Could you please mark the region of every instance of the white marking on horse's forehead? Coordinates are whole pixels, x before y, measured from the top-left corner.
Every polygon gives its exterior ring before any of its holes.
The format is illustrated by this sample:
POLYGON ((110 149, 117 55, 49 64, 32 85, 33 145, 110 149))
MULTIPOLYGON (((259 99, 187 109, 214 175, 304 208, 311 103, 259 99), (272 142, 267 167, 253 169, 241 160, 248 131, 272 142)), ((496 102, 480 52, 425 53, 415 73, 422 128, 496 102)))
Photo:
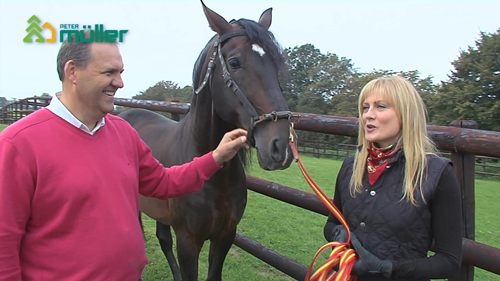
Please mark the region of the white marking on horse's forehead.
POLYGON ((252 44, 252 50, 256 52, 261 56, 263 56, 265 53, 266 55, 266 53, 262 47, 257 44, 252 44))

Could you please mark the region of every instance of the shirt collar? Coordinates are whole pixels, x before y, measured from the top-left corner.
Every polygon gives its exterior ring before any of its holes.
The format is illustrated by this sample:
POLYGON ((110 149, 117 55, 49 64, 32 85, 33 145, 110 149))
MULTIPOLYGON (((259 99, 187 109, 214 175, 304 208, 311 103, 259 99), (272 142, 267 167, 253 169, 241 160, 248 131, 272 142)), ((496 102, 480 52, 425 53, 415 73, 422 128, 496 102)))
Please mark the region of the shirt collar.
POLYGON ((57 94, 52 97, 50 104, 46 108, 53 112, 55 114, 74 126, 92 135, 94 135, 96 131, 100 128, 105 125, 105 118, 102 118, 100 121, 92 131, 82 122, 75 117, 58 98, 57 94))

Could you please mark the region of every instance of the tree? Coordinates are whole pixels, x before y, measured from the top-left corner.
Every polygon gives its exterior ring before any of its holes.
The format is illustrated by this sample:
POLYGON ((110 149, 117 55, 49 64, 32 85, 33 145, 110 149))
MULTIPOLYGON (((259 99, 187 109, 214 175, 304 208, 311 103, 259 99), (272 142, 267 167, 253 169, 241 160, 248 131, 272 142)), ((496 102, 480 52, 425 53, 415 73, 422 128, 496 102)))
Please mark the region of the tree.
POLYGON ((473 120, 477 122, 479 129, 500 131, 500 28, 494 33, 481 32, 479 39, 475 41, 475 47, 469 46, 467 50, 460 52, 459 58, 452 63, 454 69, 449 76, 449 81, 443 82, 436 95, 433 109, 435 113, 433 122, 440 125, 447 125, 454 120, 473 120))
MULTIPOLYGON (((352 64, 350 59, 340 58, 336 54, 327 53, 319 64, 310 70, 317 79, 309 85, 308 89, 305 90, 305 94, 309 92, 315 96, 317 100, 322 100, 322 105, 313 105, 316 109, 317 113, 326 114, 336 109, 339 100, 344 96, 352 94, 352 90, 351 83, 357 78, 358 74, 352 64)), ((306 99, 300 99, 306 102, 310 99, 306 97, 306 99)), ((314 111, 307 111, 315 113, 314 111)))
POLYGON ((353 67, 350 60, 345 58, 340 58, 335 54, 329 53, 323 54, 311 44, 307 44, 302 46, 287 50, 289 59, 288 64, 291 79, 286 88, 291 95, 285 96, 292 110, 303 112, 323 114, 327 114, 332 105, 332 101, 336 95, 341 94, 343 90, 348 89, 347 85, 352 78, 356 76, 356 72, 353 67))
MULTIPOLYGON (((288 59, 287 63, 289 79, 284 85, 284 95, 289 107, 292 111, 308 113, 323 114, 338 116, 358 117, 358 102, 359 94, 364 86, 370 81, 376 78, 396 75, 400 75, 412 82, 422 96, 427 105, 432 104, 438 86, 433 84, 430 76, 426 78, 419 78, 419 71, 398 72, 390 70, 374 70, 368 73, 358 73, 350 59, 331 53, 323 54, 311 44, 306 44, 299 47, 285 49, 288 59)), ((299 137, 304 139, 343 142, 353 142, 352 138, 348 138, 308 132, 299 132, 299 137)))
POLYGON ((287 102, 289 108, 293 111, 297 111, 300 96, 307 89, 309 85, 315 82, 317 78, 311 70, 314 67, 319 65, 324 58, 323 54, 311 44, 306 44, 299 47, 287 48, 284 50, 287 57, 288 76, 286 82, 282 83, 283 87, 284 96, 287 102))
POLYGON ((0 107, 2 107, 8 104, 8 102, 6 98, 4 97, 0 97, 0 107))
MULTIPOLYGON (((308 113, 323 114, 328 114, 335 105, 337 96, 348 90, 349 81, 356 77, 356 72, 350 60, 345 58, 340 58, 335 54, 329 53, 323 54, 311 44, 305 44, 303 46, 285 49, 288 59, 287 63, 290 80, 285 84, 284 95, 289 107, 292 111, 308 113)), ((299 138, 314 140, 319 140, 328 141, 330 137, 328 134, 321 134, 309 132, 299 132, 299 138)))
POLYGON ((193 90, 192 86, 186 86, 181 89, 178 84, 171 81, 161 81, 144 91, 141 91, 140 94, 136 95, 131 98, 136 99, 149 100, 166 101, 177 101, 187 103, 191 101, 193 90))

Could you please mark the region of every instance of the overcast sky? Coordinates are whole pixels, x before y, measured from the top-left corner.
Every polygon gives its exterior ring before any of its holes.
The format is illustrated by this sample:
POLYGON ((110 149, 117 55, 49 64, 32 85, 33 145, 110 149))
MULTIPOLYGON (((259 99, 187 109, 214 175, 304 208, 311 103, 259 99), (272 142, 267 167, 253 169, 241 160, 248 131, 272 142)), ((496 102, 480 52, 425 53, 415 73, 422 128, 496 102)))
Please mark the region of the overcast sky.
MULTIPOLYGON (((103 23, 104 29, 128 30, 120 47, 125 67, 123 75, 125 87, 117 92, 117 97, 129 98, 162 80, 169 80, 177 83, 181 86, 190 85, 193 65, 200 52, 214 33, 208 26, 200 1, 39 1, 33 2, 0 0, 0 96, 20 99, 44 93, 53 94, 62 89, 56 70, 56 56, 60 46, 59 33, 62 24, 94 25, 103 23), (57 32, 57 43, 24 43, 23 38, 27 35, 28 21, 34 14, 41 20, 40 26, 48 22, 57 32)), ((227 20, 244 18, 255 20, 269 7, 273 7, 273 20, 270 29, 283 47, 293 47, 311 43, 324 54, 328 52, 350 59, 359 71, 368 72, 374 69, 401 71, 419 70, 421 77, 433 76, 436 83, 446 79, 452 67, 451 62, 457 59, 460 51, 475 45, 481 31, 495 33, 500 27, 500 1, 279 1, 218 1, 204 0, 205 4, 227 20)), ((46 27, 42 33, 43 37, 50 38, 52 33, 46 27)))

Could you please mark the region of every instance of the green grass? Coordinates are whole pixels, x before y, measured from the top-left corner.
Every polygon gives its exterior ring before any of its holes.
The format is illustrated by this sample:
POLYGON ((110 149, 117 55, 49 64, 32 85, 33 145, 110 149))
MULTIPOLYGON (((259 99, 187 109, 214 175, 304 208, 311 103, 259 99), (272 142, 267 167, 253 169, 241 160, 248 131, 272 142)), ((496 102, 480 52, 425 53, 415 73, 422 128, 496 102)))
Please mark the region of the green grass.
MULTIPOLYGON (((325 244, 322 232, 326 217, 254 192, 249 191, 247 208, 241 222, 238 226, 238 231, 244 235, 308 267, 317 250, 325 244)), ((295 280, 278 270, 277 270, 237 247, 233 245, 225 261, 223 273, 223 280, 295 280)), ((144 280, 172 280, 172 276, 162 252, 159 248, 154 233, 154 223, 150 222, 152 229, 146 229, 147 250, 149 261, 156 261, 154 265, 149 264, 144 273, 144 280)), ((248 173, 254 176, 294 187, 305 191, 312 192, 302 176, 297 164, 284 171, 275 171, 271 172, 260 169, 256 161, 248 173)), ((311 175, 319 185, 325 185, 325 192, 333 195, 333 178, 338 170, 341 162, 334 162, 330 160, 309 158, 321 165, 328 163, 330 169, 311 168, 311 175)), ((207 275, 208 246, 209 242, 207 241, 200 255, 199 280, 204 280, 207 275)))
MULTIPOLYGON (((323 236, 323 226, 326 221, 326 217, 254 192, 249 191, 247 208, 241 222, 238 226, 238 231, 256 241, 308 267, 317 250, 326 243, 323 236)), ((500 219, 498 215, 500 211, 500 194, 498 181, 484 180, 476 180, 476 241, 500 248, 500 219)), ((250 254, 233 245, 225 261, 223 273, 223 280, 295 280, 254 257, 250 254)), ((172 280, 171 272, 155 237, 154 221, 144 217, 146 234, 147 252, 150 262, 145 269, 144 276, 144 281, 172 280)), ((340 161, 301 156, 303 163, 311 176, 328 196, 333 196, 336 175, 342 162, 340 161)), ((256 160, 248 171, 251 175, 312 193, 313 192, 302 176, 297 163, 293 163, 289 169, 282 171, 265 171, 259 168, 256 160)), ((207 275, 208 250, 209 242, 207 241, 200 255, 199 280, 204 280, 207 275)), ((500 280, 498 275, 476 268, 475 273, 475 280, 500 280)), ((327 256, 326 252, 317 265, 327 256)))
MULTIPOLYGON (((475 226, 475 241, 483 243, 500 249, 500 236, 498 235, 500 232, 500 218, 498 214, 500 214, 500 194, 499 190, 500 186, 499 181, 476 179, 475 182, 475 201, 476 199, 475 212, 476 219, 475 226)), ((479 268, 475 268, 475 280, 497 281, 500 280, 500 276, 496 274, 483 270, 479 268)))
POLYGON ((9 125, 1 124, 0 125, 0 132, 8 126, 9 125))

